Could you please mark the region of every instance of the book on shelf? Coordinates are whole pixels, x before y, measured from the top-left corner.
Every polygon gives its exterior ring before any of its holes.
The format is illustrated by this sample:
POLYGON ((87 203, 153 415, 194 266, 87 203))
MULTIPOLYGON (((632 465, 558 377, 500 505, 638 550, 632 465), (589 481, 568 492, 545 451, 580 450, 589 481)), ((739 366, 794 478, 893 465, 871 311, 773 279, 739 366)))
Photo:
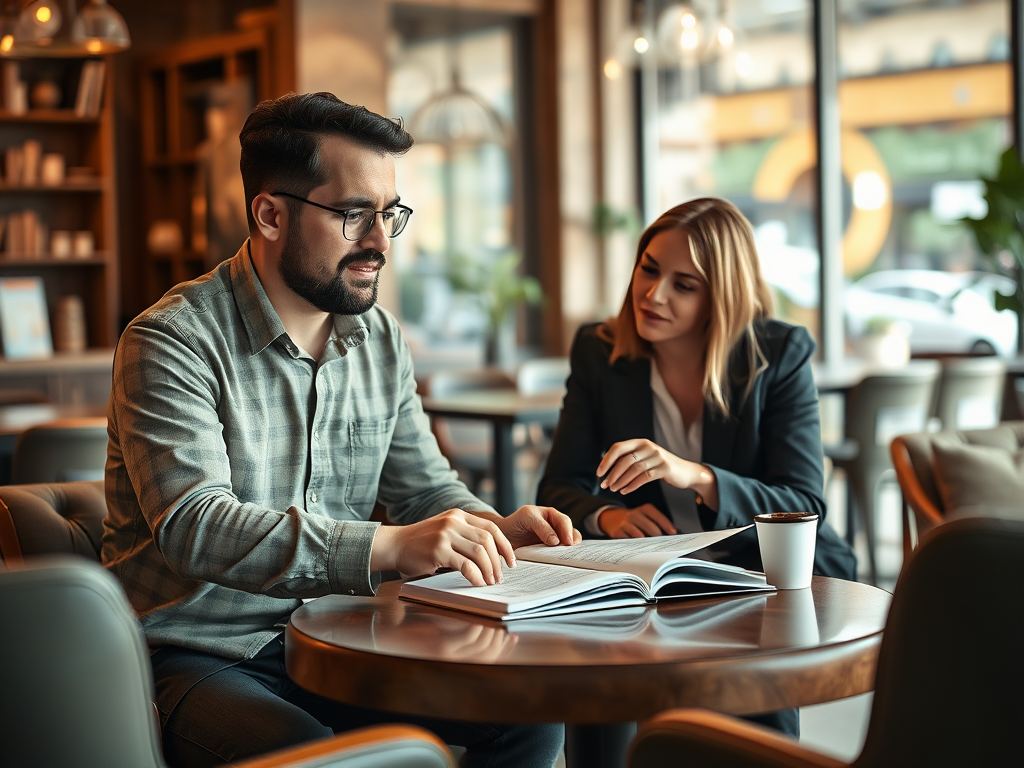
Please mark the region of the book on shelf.
POLYGON ((101 60, 90 60, 83 63, 74 109, 76 116, 94 117, 99 114, 102 101, 105 73, 105 62, 101 60))
POLYGON ((474 613, 503 620, 546 617, 579 612, 648 604, 668 599, 773 591, 762 574, 723 563, 688 557, 752 526, 725 530, 638 539, 587 540, 573 546, 532 545, 515 549, 517 565, 512 569, 503 564, 501 583, 476 588, 459 572, 442 573, 402 584, 399 595, 405 599, 474 613))

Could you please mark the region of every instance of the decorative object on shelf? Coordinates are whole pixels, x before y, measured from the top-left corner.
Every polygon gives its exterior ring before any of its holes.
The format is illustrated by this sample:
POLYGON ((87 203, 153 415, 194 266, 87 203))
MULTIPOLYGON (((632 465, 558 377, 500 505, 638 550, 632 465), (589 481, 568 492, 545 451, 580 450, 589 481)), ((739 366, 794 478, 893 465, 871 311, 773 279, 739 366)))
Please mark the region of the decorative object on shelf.
POLYGON ((86 333, 84 304, 80 296, 74 295, 60 297, 55 314, 54 333, 54 345, 57 351, 64 352, 83 352, 86 348, 86 333))
POLYGON ((1015 295, 1007 296, 994 292, 995 310, 1011 309, 1018 314, 1018 350, 1024 351, 1024 220, 1021 213, 1024 209, 1024 167, 1015 147, 1011 145, 1000 157, 1000 163, 994 178, 980 177, 985 188, 984 199, 987 205, 987 212, 979 220, 967 216, 960 221, 972 231, 979 250, 996 270, 1013 278, 1016 285, 1015 295))
POLYGON ((152 254, 173 254, 181 251, 183 244, 182 228, 176 220, 156 220, 150 227, 147 237, 147 247, 152 254))
POLYGON ((66 168, 66 183, 73 184, 79 184, 90 183, 96 180, 97 174, 93 168, 86 166, 75 166, 66 168))
POLYGON ((47 153, 42 156, 40 174, 40 182, 43 186, 56 187, 62 186, 65 181, 65 159, 63 155, 59 153, 47 153))
POLYGON ((88 0, 87 4, 76 12, 76 0, 34 0, 23 7, 16 24, 6 24, 0 39, 0 56, 43 57, 66 57, 109 54, 125 50, 131 46, 130 35, 123 17, 104 0, 88 0))
POLYGON ((74 233, 72 250, 74 257, 81 259, 88 259, 94 257, 95 247, 95 238, 93 232, 88 230, 81 230, 74 233))
POLYGON ((53 352, 45 294, 42 279, 38 277, 19 277, 15 278, 0 278, 0 336, 2 340, 4 356, 9 359, 29 359, 51 357, 53 352))
POLYGON ((71 231, 65 230, 56 230, 51 233, 50 244, 50 254, 53 259, 69 259, 72 255, 72 242, 73 236, 71 231))
POLYGON ((4 253, 8 258, 17 259, 34 259, 42 256, 49 241, 49 233, 46 224, 40 220, 38 213, 33 210, 23 210, 9 212, 6 217, 4 244, 4 253))
POLYGON ((26 113, 28 108, 28 92, 27 83, 21 79, 19 61, 4 61, 2 65, 2 76, 3 104, 4 110, 14 115, 21 115, 26 113))
POLYGON ((29 99, 32 107, 40 109, 55 109, 61 104, 62 94, 60 87, 53 80, 45 79, 37 82, 32 86, 29 99))
POLYGON ((91 60, 85 62, 82 67, 74 108, 75 114, 81 116, 94 117, 98 115, 100 110, 105 76, 105 62, 101 60, 91 60))

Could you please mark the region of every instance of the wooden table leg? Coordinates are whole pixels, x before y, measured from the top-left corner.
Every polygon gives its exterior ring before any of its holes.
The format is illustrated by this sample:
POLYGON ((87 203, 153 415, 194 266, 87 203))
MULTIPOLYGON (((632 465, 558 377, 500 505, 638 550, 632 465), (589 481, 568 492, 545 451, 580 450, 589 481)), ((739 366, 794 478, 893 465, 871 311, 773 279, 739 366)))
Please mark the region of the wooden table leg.
POLYGON ((512 514, 517 507, 516 501, 514 473, 514 450, 511 424, 495 422, 493 430, 493 468, 495 484, 495 507, 500 515, 506 516, 512 514))
POLYGON ((637 730, 637 724, 633 722, 596 725, 582 725, 566 724, 566 768, 625 768, 628 749, 630 743, 637 730))

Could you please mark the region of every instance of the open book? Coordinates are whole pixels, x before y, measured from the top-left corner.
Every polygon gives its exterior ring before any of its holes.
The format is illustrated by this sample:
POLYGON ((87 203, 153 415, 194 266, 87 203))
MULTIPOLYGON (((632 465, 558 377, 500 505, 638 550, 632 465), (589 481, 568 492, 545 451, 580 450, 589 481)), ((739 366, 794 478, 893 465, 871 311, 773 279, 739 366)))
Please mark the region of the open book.
POLYGON ((516 549, 517 566, 513 569, 503 565, 502 583, 476 588, 459 572, 443 573, 403 584, 399 595, 407 599, 470 612, 504 620, 549 616, 651 603, 661 599, 693 597, 742 592, 773 591, 762 574, 725 564, 684 557, 693 552, 715 544, 751 526, 729 530, 625 540, 588 540, 574 546, 533 545, 516 549))

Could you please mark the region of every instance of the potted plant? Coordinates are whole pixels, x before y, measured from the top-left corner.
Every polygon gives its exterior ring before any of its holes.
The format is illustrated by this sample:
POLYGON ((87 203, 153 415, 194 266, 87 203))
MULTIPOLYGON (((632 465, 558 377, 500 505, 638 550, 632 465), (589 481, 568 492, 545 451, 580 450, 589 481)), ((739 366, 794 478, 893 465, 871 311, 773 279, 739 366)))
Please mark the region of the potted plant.
POLYGON ((973 234, 978 248, 996 270, 1013 278, 1016 286, 1015 295, 1006 297, 995 291, 995 309, 1000 310, 1010 308, 1018 314, 1018 350, 1024 349, 1024 261, 1024 168, 1015 149, 1012 145, 1002 154, 995 178, 980 177, 985 189, 984 198, 988 206, 987 213, 980 219, 966 217, 961 220, 973 234))
POLYGON ((450 259, 447 277, 454 290, 472 296, 486 313, 488 319, 485 346, 485 363, 490 366, 509 368, 513 365, 515 353, 515 337, 514 310, 519 304, 538 305, 543 297, 539 282, 533 277, 520 274, 519 269, 521 258, 517 252, 509 251, 488 262, 482 262, 461 254, 454 254, 450 259))

